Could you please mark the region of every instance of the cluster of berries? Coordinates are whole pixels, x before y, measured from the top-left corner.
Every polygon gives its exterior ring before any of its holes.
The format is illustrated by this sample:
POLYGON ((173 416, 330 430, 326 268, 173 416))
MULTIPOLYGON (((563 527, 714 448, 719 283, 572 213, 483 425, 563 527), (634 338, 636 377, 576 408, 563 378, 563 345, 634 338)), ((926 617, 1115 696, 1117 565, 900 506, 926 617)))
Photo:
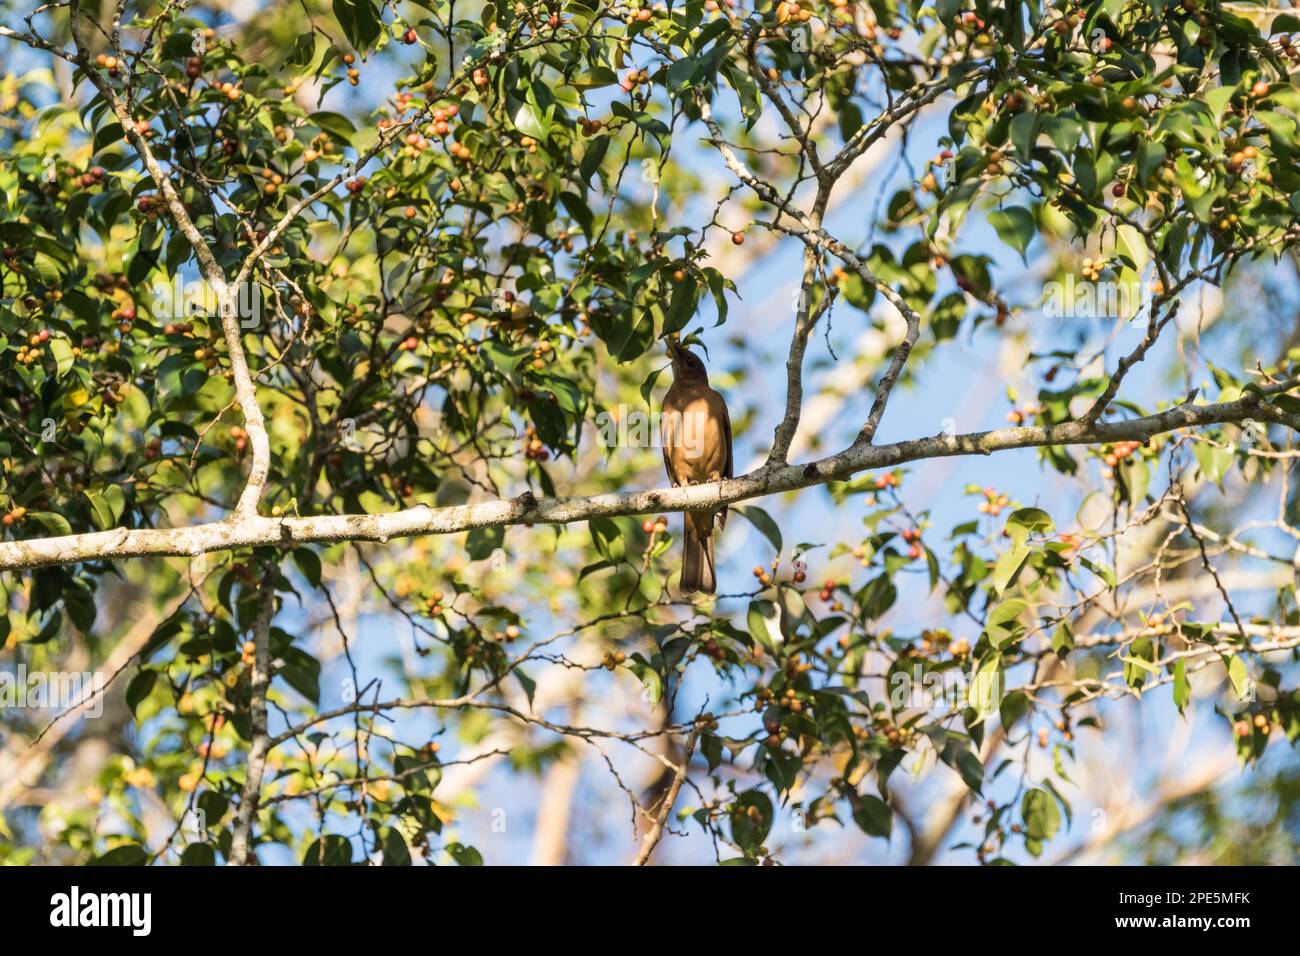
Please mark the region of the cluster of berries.
POLYGON ((656 518, 647 518, 642 521, 642 531, 647 534, 664 534, 668 529, 668 522, 666 516, 660 516, 656 518))
POLYGON ((1112 450, 1105 454, 1103 460, 1108 469, 1113 469, 1124 459, 1128 458, 1144 444, 1140 441, 1133 440, 1113 443, 1112 450))
POLYGON ((16 351, 16 360, 19 364, 31 365, 39 361, 44 349, 40 347, 49 340, 50 334, 47 329, 43 329, 38 332, 31 334, 25 344, 18 347, 16 351))
POLYGON ((530 425, 526 429, 526 435, 528 439, 525 449, 525 457, 531 460, 544 462, 550 459, 550 453, 536 434, 534 426, 530 425))
POLYGON ((620 88, 626 93, 630 93, 634 91, 638 85, 650 82, 649 72, 644 68, 636 70, 629 70, 622 79, 619 84, 620 88))
POLYGON ((1010 501, 1007 495, 998 493, 993 487, 985 487, 982 492, 986 500, 981 502, 978 507, 978 512, 995 516, 999 515, 1003 509, 1009 505, 1010 501))

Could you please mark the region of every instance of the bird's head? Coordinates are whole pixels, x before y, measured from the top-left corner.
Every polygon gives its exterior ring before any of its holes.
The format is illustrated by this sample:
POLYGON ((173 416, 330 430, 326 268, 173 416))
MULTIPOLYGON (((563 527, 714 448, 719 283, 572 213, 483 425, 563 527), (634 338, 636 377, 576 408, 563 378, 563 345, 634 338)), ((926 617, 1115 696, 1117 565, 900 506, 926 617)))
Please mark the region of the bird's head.
POLYGON ((707 371, 702 360, 687 348, 674 341, 669 339, 668 348, 671 356, 674 376, 675 381, 697 381, 707 383, 708 379, 707 371))

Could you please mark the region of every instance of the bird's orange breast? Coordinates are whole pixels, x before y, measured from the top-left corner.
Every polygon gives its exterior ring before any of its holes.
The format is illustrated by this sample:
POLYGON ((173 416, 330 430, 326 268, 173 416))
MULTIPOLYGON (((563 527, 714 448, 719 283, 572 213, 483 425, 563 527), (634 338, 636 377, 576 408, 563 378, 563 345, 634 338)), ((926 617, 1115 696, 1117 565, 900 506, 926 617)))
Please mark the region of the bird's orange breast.
POLYGON ((673 395, 674 388, 665 399, 661 422, 662 442, 675 480, 679 482, 706 482, 716 475, 724 474, 727 456, 727 441, 721 395, 706 386, 673 395))

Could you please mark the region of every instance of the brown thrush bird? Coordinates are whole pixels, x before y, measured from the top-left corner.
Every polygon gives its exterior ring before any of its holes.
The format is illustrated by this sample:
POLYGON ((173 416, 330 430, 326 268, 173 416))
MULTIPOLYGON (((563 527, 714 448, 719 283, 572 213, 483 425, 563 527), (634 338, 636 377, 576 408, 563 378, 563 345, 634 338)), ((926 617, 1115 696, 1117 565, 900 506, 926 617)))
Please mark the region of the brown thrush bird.
MULTIPOLYGON (((732 432, 726 404, 721 394, 709 386, 707 372, 702 361, 688 349, 670 341, 674 381, 663 400, 661 423, 662 446, 667 475, 675 488, 733 477, 732 432)), ((685 512, 684 547, 680 584, 682 593, 714 593, 716 588, 713 533, 716 519, 719 528, 725 527, 727 511, 725 506, 719 512, 711 509, 685 512)))

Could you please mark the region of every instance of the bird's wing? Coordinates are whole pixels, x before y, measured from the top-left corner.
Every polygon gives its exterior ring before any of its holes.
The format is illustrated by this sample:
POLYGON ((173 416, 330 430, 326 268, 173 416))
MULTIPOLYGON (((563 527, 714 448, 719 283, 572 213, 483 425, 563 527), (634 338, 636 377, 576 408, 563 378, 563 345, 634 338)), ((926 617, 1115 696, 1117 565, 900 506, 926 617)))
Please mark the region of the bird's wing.
POLYGON ((661 445, 666 473, 672 486, 676 487, 680 484, 679 477, 674 469, 672 455, 674 450, 672 428, 669 424, 670 418, 669 413, 675 404, 671 387, 669 393, 665 395, 661 408, 661 445))
POLYGON ((732 428, 726 404, 719 393, 721 412, 721 416, 726 446, 726 459, 725 468, 723 473, 726 478, 733 478, 734 476, 732 428))
POLYGON ((663 446, 663 456, 666 472, 670 483, 674 488, 679 484, 673 468, 670 454, 670 450, 666 443, 663 446))
MULTIPOLYGON (((726 457, 723 475, 727 478, 734 477, 733 443, 731 422, 725 400, 717 392, 723 434, 726 445, 726 457)), ((728 512, 727 506, 723 506, 718 512, 718 525, 720 529, 725 528, 728 512)))

